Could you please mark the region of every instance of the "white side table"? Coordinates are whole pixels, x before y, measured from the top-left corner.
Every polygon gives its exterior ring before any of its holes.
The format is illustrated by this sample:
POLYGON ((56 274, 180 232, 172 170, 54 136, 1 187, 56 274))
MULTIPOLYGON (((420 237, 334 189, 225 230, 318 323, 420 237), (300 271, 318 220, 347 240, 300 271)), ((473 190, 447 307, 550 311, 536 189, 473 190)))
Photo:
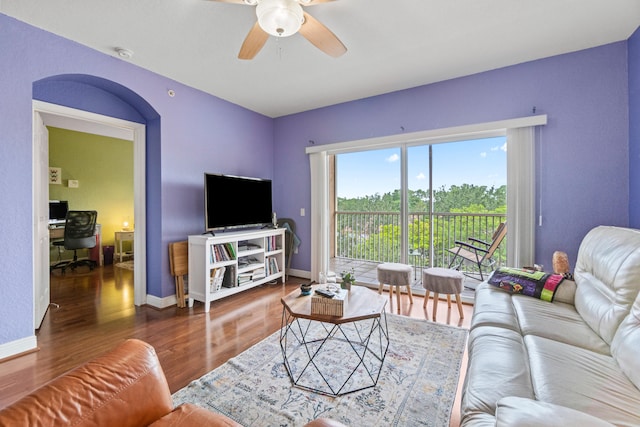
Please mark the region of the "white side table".
POLYGON ((123 241, 129 241, 134 242, 134 229, 129 231, 115 231, 115 248, 116 252, 114 255, 119 257, 119 262, 122 262, 123 256, 124 255, 122 245, 123 241))

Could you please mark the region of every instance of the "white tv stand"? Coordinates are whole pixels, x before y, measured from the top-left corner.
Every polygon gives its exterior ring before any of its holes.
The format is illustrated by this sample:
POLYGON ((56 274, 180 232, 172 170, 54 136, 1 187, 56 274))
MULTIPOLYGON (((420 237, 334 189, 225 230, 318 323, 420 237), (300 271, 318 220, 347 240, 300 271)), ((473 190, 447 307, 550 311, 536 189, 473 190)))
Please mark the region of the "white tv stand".
POLYGON ((200 301, 205 304, 205 312, 209 312, 211 301, 220 299, 278 279, 284 284, 285 278, 285 259, 284 242, 285 228, 246 231, 221 233, 214 236, 206 234, 189 236, 189 277, 188 282, 189 292, 189 307, 193 307, 194 300, 200 301), (220 267, 225 267, 224 283, 222 287, 216 286, 212 277, 220 267))

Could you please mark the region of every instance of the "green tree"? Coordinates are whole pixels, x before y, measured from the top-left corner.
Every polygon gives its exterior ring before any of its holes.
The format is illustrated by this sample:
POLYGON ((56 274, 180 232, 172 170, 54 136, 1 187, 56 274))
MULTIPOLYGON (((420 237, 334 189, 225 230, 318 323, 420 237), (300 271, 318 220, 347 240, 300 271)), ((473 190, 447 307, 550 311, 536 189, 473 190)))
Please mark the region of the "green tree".
POLYGON ((494 211, 499 208, 506 205, 506 186, 504 185, 497 188, 484 186, 478 186, 471 184, 463 184, 459 186, 453 185, 448 189, 442 187, 438 190, 434 191, 434 212, 444 213, 445 212, 454 212, 454 210, 464 209, 470 206, 483 206, 487 212, 494 211))
MULTIPOLYGON (((434 213, 471 214, 458 216, 454 219, 450 216, 435 216, 432 223, 428 222, 429 193, 423 190, 409 190, 408 195, 409 212, 408 239, 410 249, 415 253, 429 254, 429 245, 430 227, 434 230, 434 252, 437 259, 446 259, 448 249, 453 243, 450 239, 466 240, 471 237, 491 236, 495 228, 495 221, 473 214, 506 214, 506 186, 492 187, 464 184, 459 186, 443 187, 434 192, 434 213)), ((400 211, 400 190, 395 190, 387 193, 348 199, 338 198, 338 210, 355 213, 338 217, 337 232, 337 240, 339 247, 348 252, 337 254, 351 258, 395 262, 400 259, 400 232, 398 212, 400 211), (383 212, 388 214, 369 215, 367 212, 383 212)), ((502 245, 500 252, 504 252, 506 245, 502 245)))

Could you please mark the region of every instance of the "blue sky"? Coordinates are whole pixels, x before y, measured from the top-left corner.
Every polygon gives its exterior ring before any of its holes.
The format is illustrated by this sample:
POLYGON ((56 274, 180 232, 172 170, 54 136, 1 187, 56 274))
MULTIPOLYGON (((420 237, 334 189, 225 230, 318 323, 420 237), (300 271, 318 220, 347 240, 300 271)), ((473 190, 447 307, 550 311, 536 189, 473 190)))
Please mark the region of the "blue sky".
MULTIPOLYGON (((442 186, 448 187, 465 183, 498 187, 506 184, 506 137, 498 137, 467 141, 437 144, 433 145, 434 189, 438 189, 442 186)), ((400 148, 387 149, 338 155, 337 170, 338 177, 337 184, 338 197, 352 198, 376 194, 383 194, 400 188, 400 148)), ((428 146, 408 147, 408 180, 410 190, 428 189, 428 146)))

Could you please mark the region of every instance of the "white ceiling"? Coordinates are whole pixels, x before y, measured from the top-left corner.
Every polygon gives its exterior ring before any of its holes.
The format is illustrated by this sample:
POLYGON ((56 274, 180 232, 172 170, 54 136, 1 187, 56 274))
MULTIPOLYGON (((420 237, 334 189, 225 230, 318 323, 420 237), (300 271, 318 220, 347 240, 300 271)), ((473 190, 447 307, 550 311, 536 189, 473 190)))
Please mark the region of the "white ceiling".
POLYGON ((110 55, 116 55, 114 47, 123 47, 133 51, 132 63, 270 117, 275 117, 408 88, 627 39, 640 24, 640 0, 338 0, 307 7, 306 11, 322 22, 340 38, 349 51, 341 57, 333 58, 321 52, 298 34, 282 39, 270 38, 261 52, 251 61, 237 60, 237 53, 247 33, 256 20, 254 7, 200 0, 0 0, 0 12, 110 55))

